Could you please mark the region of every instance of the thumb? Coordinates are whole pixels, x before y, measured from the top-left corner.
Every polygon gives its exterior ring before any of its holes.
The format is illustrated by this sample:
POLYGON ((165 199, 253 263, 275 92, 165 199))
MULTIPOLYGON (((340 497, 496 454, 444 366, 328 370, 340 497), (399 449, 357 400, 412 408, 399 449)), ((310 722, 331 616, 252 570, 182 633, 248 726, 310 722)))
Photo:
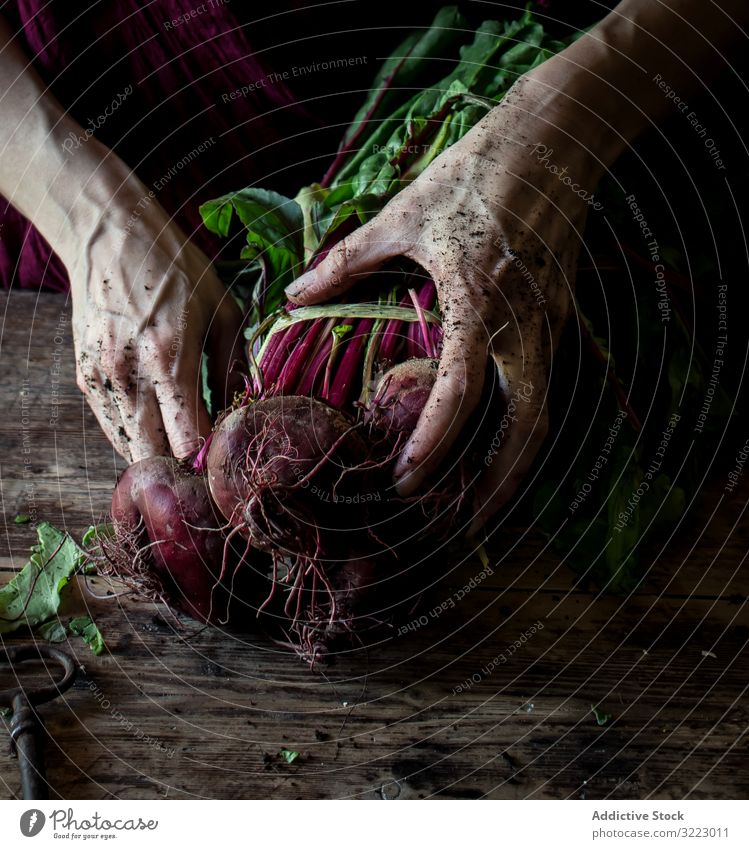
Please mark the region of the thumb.
POLYGON ((332 247, 322 261, 313 269, 307 271, 285 289, 286 295, 293 302, 300 305, 311 305, 330 299, 348 290, 359 280, 375 271, 385 260, 400 253, 395 239, 389 236, 381 224, 381 216, 379 215, 332 247))

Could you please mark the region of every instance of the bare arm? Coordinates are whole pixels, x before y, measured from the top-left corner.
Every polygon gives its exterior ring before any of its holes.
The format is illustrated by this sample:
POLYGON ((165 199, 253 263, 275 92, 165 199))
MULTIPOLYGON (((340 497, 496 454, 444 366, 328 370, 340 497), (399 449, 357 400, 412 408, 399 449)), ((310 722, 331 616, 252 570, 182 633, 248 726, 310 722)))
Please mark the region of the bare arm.
POLYGON ((188 454, 212 426, 199 394, 201 349, 206 345, 212 353, 218 391, 226 387, 231 363, 240 350, 241 315, 205 257, 183 234, 148 189, 113 152, 92 137, 75 149, 63 144, 71 132, 78 137, 85 133, 52 96, 13 39, 8 23, 0 18, 0 190, 23 215, 30 219, 62 260, 70 276, 78 382, 107 436, 127 460, 170 451, 179 457, 188 454))
POLYGON ((706 90, 706 84, 722 70, 730 67, 730 58, 747 35, 749 24, 749 6, 742 0, 622 0, 605 18, 568 48, 529 73, 526 78, 536 84, 539 105, 549 104, 571 131, 576 127, 590 148, 608 165, 644 130, 674 113, 674 106, 660 83, 675 87, 682 98, 706 90))

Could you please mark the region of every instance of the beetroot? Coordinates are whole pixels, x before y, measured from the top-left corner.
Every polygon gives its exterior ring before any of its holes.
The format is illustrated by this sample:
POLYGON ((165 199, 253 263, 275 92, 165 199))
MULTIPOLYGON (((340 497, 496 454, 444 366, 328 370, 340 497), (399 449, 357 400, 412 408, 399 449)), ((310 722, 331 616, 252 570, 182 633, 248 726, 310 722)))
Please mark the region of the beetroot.
POLYGON ((361 622, 370 621, 376 596, 372 586, 397 571, 395 558, 383 548, 370 526, 378 522, 392 458, 375 452, 378 447, 389 450, 381 440, 368 445, 359 433, 364 426, 319 400, 298 396, 280 396, 249 403, 228 414, 215 429, 205 462, 210 489, 216 503, 226 517, 254 546, 270 553, 273 565, 270 590, 260 612, 280 623, 285 642, 312 664, 322 659, 337 640, 361 629, 361 622))
POLYGON ((397 364, 384 374, 378 383, 373 397, 366 408, 364 420, 393 438, 401 434, 409 435, 414 430, 436 380, 439 360, 430 358, 416 358, 397 364))
POLYGON ((314 665, 343 640, 360 642, 363 632, 391 620, 403 599, 412 599, 413 563, 423 563, 423 542, 443 541, 459 520, 463 486, 453 473, 449 484, 405 499, 397 495, 392 477, 395 460, 416 425, 436 379, 442 329, 427 314, 437 302, 434 284, 427 279, 415 290, 395 296, 396 314, 365 315, 381 307, 364 306, 364 315, 350 318, 275 319, 283 325, 265 339, 249 343, 256 361, 243 398, 220 417, 206 443, 191 461, 191 468, 164 457, 133 465, 122 477, 111 508, 123 540, 128 533, 138 544, 120 547, 151 565, 147 573, 165 582, 161 592, 207 622, 215 619, 218 598, 227 601, 226 577, 236 574, 238 579, 261 570, 267 584, 258 593, 253 618, 259 615, 277 639, 314 665), (232 550, 240 538, 248 550, 232 550), (251 554, 253 569, 240 562, 251 554), (373 376, 385 370, 372 391, 373 376), (407 309, 415 310, 415 320, 407 320, 407 309))
POLYGON ((212 496, 226 519, 243 531, 257 547, 273 552, 302 553, 314 557, 341 549, 339 534, 351 529, 351 506, 362 503, 360 470, 368 449, 351 421, 340 412, 317 400, 298 396, 284 396, 255 402, 235 410, 222 420, 214 433, 206 459, 207 475, 212 496))
POLYGON ((363 632, 369 628, 382 625, 378 609, 381 594, 378 590, 387 576, 395 572, 395 564, 393 556, 383 555, 379 557, 361 558, 344 562, 329 569, 330 576, 329 583, 330 592, 321 605, 315 595, 310 595, 310 601, 302 611, 295 629, 298 644, 293 646, 299 655, 313 665, 318 662, 327 659, 333 646, 355 633, 360 642, 363 632))
POLYGON ((152 457, 132 464, 122 475, 113 494, 111 510, 117 538, 105 551, 114 573, 148 596, 161 598, 194 618, 204 621, 220 621, 226 616, 231 602, 233 616, 248 619, 255 614, 246 607, 255 578, 241 551, 233 546, 221 528, 225 521, 211 499, 206 479, 172 458, 152 457))

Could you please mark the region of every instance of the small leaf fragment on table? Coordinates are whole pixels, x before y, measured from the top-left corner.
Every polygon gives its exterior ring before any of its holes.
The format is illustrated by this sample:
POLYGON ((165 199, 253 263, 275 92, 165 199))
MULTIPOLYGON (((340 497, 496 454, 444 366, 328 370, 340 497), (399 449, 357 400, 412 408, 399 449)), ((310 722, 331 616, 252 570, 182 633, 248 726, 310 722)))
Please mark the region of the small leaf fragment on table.
POLYGON ((298 758, 300 754, 298 751, 294 751, 286 749, 279 750, 279 757, 288 764, 292 763, 298 758))
POLYGON ((600 726, 605 726, 612 719, 612 715, 606 712, 601 708, 597 706, 591 705, 591 710, 593 713, 597 723, 600 726))
POLYGON ((70 632, 82 638, 90 647, 94 655, 101 655, 105 648, 105 643, 102 635, 97 626, 89 616, 83 616, 71 620, 69 624, 70 632))
POLYGON ((30 516, 24 514, 20 514, 15 516, 14 520, 15 524, 28 524, 30 521, 30 516))

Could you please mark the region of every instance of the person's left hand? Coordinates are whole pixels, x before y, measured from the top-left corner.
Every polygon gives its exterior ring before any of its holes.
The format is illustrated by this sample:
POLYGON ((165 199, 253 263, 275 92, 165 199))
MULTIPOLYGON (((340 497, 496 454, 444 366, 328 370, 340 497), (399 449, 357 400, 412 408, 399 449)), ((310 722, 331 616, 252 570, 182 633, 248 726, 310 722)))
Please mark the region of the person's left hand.
POLYGON ((395 473, 399 494, 412 494, 440 464, 480 399, 488 355, 495 359, 506 407, 476 486, 474 532, 513 494, 544 440, 547 431, 546 390, 549 361, 568 313, 580 238, 590 200, 579 186, 574 190, 558 177, 561 169, 591 190, 598 170, 589 153, 554 124, 537 116, 536 94, 520 81, 500 104, 456 144, 440 155, 412 184, 396 195, 374 219, 338 244, 318 266, 302 275, 286 292, 297 304, 314 304, 340 294, 390 258, 401 254, 414 260, 429 272, 436 283, 443 322, 444 343, 437 380, 417 425, 397 462, 395 473))
POLYGON ((234 391, 242 387, 241 373, 235 366, 244 362, 241 312, 205 256, 185 235, 156 200, 151 201, 141 213, 137 203, 148 191, 132 177, 97 216, 99 223, 89 238, 74 238, 58 248, 69 271, 73 304, 73 327, 78 383, 103 429, 118 452, 129 462, 170 453, 179 459, 189 456, 210 433, 212 424, 201 395, 201 355, 207 352, 211 386, 221 407, 231 402, 234 391), (136 221, 132 209, 139 210, 136 221))

